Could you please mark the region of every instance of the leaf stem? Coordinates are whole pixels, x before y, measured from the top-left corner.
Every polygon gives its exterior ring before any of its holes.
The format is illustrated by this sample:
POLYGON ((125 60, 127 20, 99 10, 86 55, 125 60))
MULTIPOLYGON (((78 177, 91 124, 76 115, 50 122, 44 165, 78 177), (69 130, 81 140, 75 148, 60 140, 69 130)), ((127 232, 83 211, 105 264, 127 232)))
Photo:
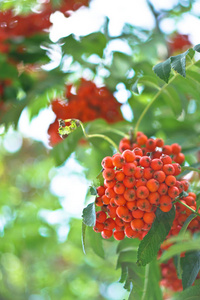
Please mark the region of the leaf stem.
POLYGON ((184 203, 180 200, 177 200, 175 201, 181 204, 187 208, 191 211, 198 216, 200 216, 200 213, 199 213, 186 204, 184 203))
POLYGON ((142 298, 141 300, 144 300, 146 296, 147 286, 148 286, 149 274, 150 265, 148 265, 150 264, 146 265, 145 272, 145 276, 144 287, 143 291, 142 298))
MULTIPOLYGON (((117 151, 118 152, 120 153, 119 149, 117 145, 113 140, 106 136, 102 134, 87 134, 84 127, 83 123, 79 120, 76 120, 81 127, 84 135, 87 139, 91 138, 95 138, 96 137, 101 138, 105 140, 113 146, 117 151)), ((67 121, 69 120, 64 120, 67 121)))

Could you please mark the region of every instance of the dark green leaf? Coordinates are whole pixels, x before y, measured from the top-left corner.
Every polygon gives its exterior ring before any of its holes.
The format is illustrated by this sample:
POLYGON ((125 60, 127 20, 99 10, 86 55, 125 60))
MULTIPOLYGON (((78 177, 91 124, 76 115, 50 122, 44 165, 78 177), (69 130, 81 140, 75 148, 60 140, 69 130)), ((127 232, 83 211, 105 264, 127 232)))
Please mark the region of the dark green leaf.
POLYGON ((194 252, 190 252, 185 254, 185 258, 184 256, 181 260, 181 263, 183 271, 182 276, 182 281, 183 289, 185 289, 192 285, 196 278, 199 272, 200 268, 200 251, 196 251, 194 252))
POLYGON ((121 263, 128 262, 126 263, 130 262, 135 263, 137 259, 137 252, 132 250, 127 250, 129 251, 123 251, 119 253, 121 254, 119 254, 116 268, 118 269, 120 267, 121 263))
POLYGON ((171 70, 171 61, 169 57, 167 60, 158 64, 153 67, 153 70, 157 76, 163 80, 167 83, 168 83, 169 78, 171 70))
POLYGON ((89 237, 90 245, 93 250, 99 257, 104 258, 105 256, 102 242, 102 238, 100 233, 96 233, 93 229, 92 227, 88 227, 88 231, 89 237))
POLYGON ((95 195, 96 196, 97 195, 97 191, 95 187, 91 186, 90 187, 90 193, 91 195, 95 195))
POLYGON ((157 209, 156 214, 156 218, 150 230, 146 236, 144 237, 139 246, 138 252, 137 263, 140 265, 144 266, 150 262, 157 254, 163 241, 164 241, 170 230, 175 216, 175 210, 174 205, 171 210, 168 212, 163 212, 159 209, 157 209))
POLYGON ((198 44, 194 46, 193 49, 198 52, 200 52, 200 44, 198 44))
POLYGON ((172 56, 171 59, 171 67, 182 76, 185 77, 186 77, 186 73, 185 69, 186 65, 186 56, 188 52, 188 51, 185 52, 176 56, 172 56))
POLYGON ((195 168, 190 166, 183 166, 182 169, 182 171, 192 171, 200 173, 200 169, 195 168))
POLYGON ((139 243, 140 245, 140 240, 136 239, 132 239, 126 238, 125 239, 119 242, 117 249, 117 253, 122 252, 120 251, 132 250, 137 251, 138 249, 139 243))
POLYGON ((95 204, 93 203, 89 203, 87 207, 83 209, 83 211, 82 215, 84 224, 88 226, 94 226, 96 221, 95 206, 95 204))
POLYGON ((92 54, 96 54, 101 57, 103 56, 103 51, 106 46, 107 42, 107 40, 104 34, 100 32, 94 32, 82 38, 81 39, 81 43, 85 50, 85 54, 88 55, 92 54))

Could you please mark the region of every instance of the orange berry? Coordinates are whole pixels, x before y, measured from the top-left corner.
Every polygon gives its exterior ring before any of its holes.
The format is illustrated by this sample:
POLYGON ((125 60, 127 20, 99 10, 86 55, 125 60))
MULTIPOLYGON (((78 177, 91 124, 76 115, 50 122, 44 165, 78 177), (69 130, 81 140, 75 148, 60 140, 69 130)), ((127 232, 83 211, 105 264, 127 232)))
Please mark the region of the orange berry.
POLYGON ((144 213, 145 212, 139 209, 135 209, 137 210, 132 211, 132 216, 136 219, 141 219, 143 217, 144 213))
POLYGON ((124 231, 119 231, 115 230, 113 233, 114 238, 117 240, 123 240, 125 236, 125 235, 124 231))
POLYGON ((123 181, 123 180, 125 177, 124 173, 121 171, 116 171, 115 174, 115 179, 118 181, 123 181))
POLYGON ((133 149, 134 154, 138 156, 142 156, 143 154, 142 149, 138 147, 137 147, 133 149))
POLYGON ((150 166, 151 160, 149 156, 142 156, 140 159, 140 163, 139 161, 140 165, 140 166, 145 167, 145 168, 150 166))
POLYGON ((154 170, 152 168, 148 167, 146 168, 144 168, 144 173, 143 177, 148 180, 152 178, 154 173, 154 170))
POLYGON ((135 157, 135 154, 130 150, 129 149, 125 150, 122 154, 122 156, 125 160, 125 162, 130 163, 134 161, 135 157))
POLYGON ((113 160, 113 164, 117 169, 121 169, 125 162, 125 160, 122 156, 122 155, 118 153, 114 155, 112 159, 113 160))
POLYGON ((171 145, 172 153, 173 154, 179 154, 180 153, 182 149, 180 145, 177 143, 175 143, 171 145))
POLYGON ((115 227, 115 220, 114 222, 113 218, 107 218, 103 224, 104 224, 104 229, 113 230, 115 227))
POLYGON ((170 156, 166 154, 164 155, 162 155, 161 158, 160 158, 164 165, 167 164, 171 164, 172 162, 172 160, 170 156))
POLYGON ((95 202, 96 205, 100 207, 100 206, 104 206, 103 205, 102 197, 96 197, 95 202))
POLYGON ((103 196, 105 192, 105 187, 104 186, 100 186, 96 188, 97 192, 99 196, 103 196))
POLYGON ((106 157, 102 160, 101 164, 104 169, 107 168, 113 168, 114 166, 113 165, 113 161, 112 157, 108 156, 106 157))
POLYGON ((150 151, 154 151, 156 147, 156 141, 154 140, 155 139, 149 138, 146 143, 146 148, 150 151))
POLYGON ((149 202, 153 205, 158 205, 159 204, 160 196, 158 192, 152 192, 154 193, 150 193, 148 198, 149 202))
POLYGON ((125 163, 122 168, 123 171, 126 176, 131 176, 135 173, 136 169, 136 167, 134 163, 125 163))
POLYGON ((126 189, 126 191, 124 193, 124 198, 128 201, 134 201, 136 196, 135 191, 134 189, 126 189))
POLYGON ((107 212, 108 214, 111 218, 115 218, 116 216, 116 207, 114 207, 110 205, 108 205, 107 208, 107 212))
POLYGON ((139 186, 136 191, 136 194, 138 198, 142 199, 146 199, 149 195, 149 191, 147 187, 145 186, 139 186))
POLYGON ((135 185, 136 181, 134 177, 132 176, 125 176, 124 180, 123 181, 124 186, 127 188, 133 188, 135 185))
POLYGON ((117 182, 114 187, 115 188, 113 188, 115 193, 118 194, 123 194, 125 191, 125 187, 123 183, 119 182, 117 182))
POLYGON ((137 188, 141 186, 145 186, 147 182, 148 181, 144 178, 139 178, 141 179, 138 179, 135 185, 137 188))
POLYGON ((112 230, 104 229, 101 233, 101 234, 104 239, 108 239, 112 237, 113 233, 113 231, 112 230))
POLYGON ((167 206, 165 205, 160 205, 160 210, 164 212, 169 212, 171 210, 172 206, 172 204, 171 204, 167 206))
POLYGON ((157 191, 159 191, 157 192, 161 195, 167 194, 168 188, 168 187, 165 183, 161 183, 157 191))
POLYGON ((137 201, 137 205, 138 209, 143 210, 141 211, 146 211, 150 209, 151 209, 151 205, 148 200, 144 199, 141 199, 137 201))
POLYGON ((93 228, 94 231, 96 232, 100 232, 104 230, 104 224, 99 222, 96 222, 94 227, 93 228))
POLYGON ((105 195, 109 198, 114 198, 115 194, 114 190, 112 189, 114 188, 106 188, 105 193, 105 195))
POLYGON ((98 221, 100 223, 104 223, 107 217, 106 213, 102 211, 98 211, 97 213, 96 211, 96 221, 98 221))
POLYGON ((167 195, 163 195, 160 197, 160 201, 159 202, 161 206, 167 206, 171 204, 172 203, 172 199, 167 195))
POLYGON ((114 201, 117 206, 122 206, 126 204, 126 201, 124 197, 123 196, 123 195, 116 194, 114 198, 114 201))
POLYGON ((106 180, 105 178, 104 183, 104 187, 109 188, 107 187, 112 188, 115 186, 116 182, 116 180, 114 179, 110 180, 106 180))
POLYGON ((146 185, 149 191, 152 192, 156 192, 158 190, 159 186, 160 186, 158 181, 152 178, 153 179, 148 180, 146 185))
POLYGON ((142 168, 140 167, 136 167, 136 170, 134 174, 134 177, 138 179, 142 177, 144 172, 142 168))
POLYGON ((127 201, 126 204, 127 208, 131 211, 136 210, 137 209, 137 205, 136 201, 127 201))
POLYGON ((103 170, 103 175, 104 179, 109 180, 111 180, 115 178, 115 170, 111 168, 107 168, 103 170))
POLYGON ((144 221, 140 219, 135 219, 131 221, 131 228, 134 230, 138 231, 142 230, 142 229, 144 226, 144 221))
POLYGON ((173 160, 177 163, 182 164, 183 163, 185 159, 185 155, 182 153, 180 153, 176 155, 173 157, 173 160))
POLYGON ((137 231, 134 230, 130 227, 132 226, 127 226, 129 227, 126 227, 124 231, 126 236, 129 238, 133 238, 137 237, 137 231))
POLYGON ((164 182, 166 177, 165 173, 163 171, 159 170, 159 171, 154 172, 153 177, 155 179, 160 183, 164 182))
POLYGON ((151 165, 150 165, 153 170, 157 171, 161 169, 162 169, 163 165, 163 163, 160 159, 156 158, 151 161, 151 165))
POLYGON ((143 218, 144 222, 148 224, 152 224, 155 218, 156 217, 154 212, 145 212, 143 216, 143 218))
POLYGON ((102 196, 102 201, 104 205, 108 205, 110 202, 110 198, 109 198, 105 195, 102 196))
POLYGON ((146 135, 142 133, 139 135, 138 135, 136 140, 138 145, 140 146, 145 145, 148 139, 146 135))
POLYGON ((161 147, 161 149, 164 145, 164 143, 163 139, 159 138, 158 137, 155 141, 156 143, 156 147, 161 147))
POLYGON ((165 182, 167 185, 168 186, 174 186, 176 183, 176 178, 172 175, 168 175, 165 180, 165 182))
POLYGON ((168 191, 168 195, 173 199, 176 199, 174 198, 178 197, 179 193, 179 189, 175 186, 170 186, 172 187, 169 187, 168 191))
POLYGON ((163 146, 162 150, 163 154, 170 155, 172 154, 172 150, 170 145, 167 145, 163 146))
POLYGON ((181 172, 181 167, 178 163, 174 163, 173 166, 175 171, 173 175, 176 176, 180 174, 181 172))
POLYGON ((165 164, 163 167, 163 172, 167 175, 172 175, 176 172, 175 171, 173 164, 165 164))

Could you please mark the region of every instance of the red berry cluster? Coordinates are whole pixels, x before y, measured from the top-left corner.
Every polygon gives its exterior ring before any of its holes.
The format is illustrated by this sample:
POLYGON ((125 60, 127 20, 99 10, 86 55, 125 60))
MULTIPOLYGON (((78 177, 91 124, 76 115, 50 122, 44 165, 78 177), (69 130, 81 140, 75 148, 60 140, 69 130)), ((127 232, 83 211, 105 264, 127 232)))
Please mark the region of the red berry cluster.
POLYGON ((77 89, 76 93, 72 93, 72 88, 76 88, 71 85, 67 85, 65 95, 67 99, 63 101, 58 99, 53 100, 51 104, 53 112, 56 114, 56 118, 54 122, 49 126, 48 133, 50 137, 50 143, 52 146, 58 143, 62 140, 58 133, 59 124, 57 119, 63 119, 63 120, 71 118, 78 119, 83 122, 91 121, 96 119, 101 118, 105 119, 108 123, 113 123, 124 119, 123 118, 120 109, 121 104, 120 104, 109 90, 105 87, 97 87, 95 83, 91 81, 88 81, 81 77, 80 85, 77 89))
POLYGON ((37 13, 31 13, 27 15, 17 15, 12 9, 0 12, 0 52, 4 53, 8 52, 10 47, 9 43, 6 43, 6 40, 12 39, 20 36, 29 37, 35 34, 40 33, 45 30, 49 29, 52 24, 50 21, 50 16, 56 9, 64 13, 67 18, 68 14, 68 11, 72 10, 74 11, 83 6, 87 6, 90 0, 63 0, 58 7, 53 7, 51 2, 47 1, 46 3, 41 6, 41 11, 37 13))
POLYGON ((120 141, 120 148, 121 154, 117 153, 111 157, 106 157, 102 160, 104 185, 97 188, 98 197, 96 199, 96 205, 102 208, 96 214, 96 223, 93 230, 101 233, 104 238, 110 238, 113 234, 116 239, 122 239, 126 236, 130 238, 137 237, 141 239, 145 236, 151 227, 155 217, 155 212, 158 206, 162 211, 167 212, 172 208, 172 204, 175 199, 183 190, 187 190, 188 186, 186 181, 178 181, 175 177, 181 173, 180 163, 184 161, 184 156, 181 152, 181 148, 179 144, 165 145, 162 139, 149 139, 142 132, 138 132, 135 143, 131 143, 130 140, 125 138, 120 141))
POLYGON ((169 50, 169 54, 172 55, 176 53, 177 51, 177 53, 185 51, 192 45, 189 39, 188 35, 185 35, 176 33, 171 37, 169 42, 168 43, 169 50))

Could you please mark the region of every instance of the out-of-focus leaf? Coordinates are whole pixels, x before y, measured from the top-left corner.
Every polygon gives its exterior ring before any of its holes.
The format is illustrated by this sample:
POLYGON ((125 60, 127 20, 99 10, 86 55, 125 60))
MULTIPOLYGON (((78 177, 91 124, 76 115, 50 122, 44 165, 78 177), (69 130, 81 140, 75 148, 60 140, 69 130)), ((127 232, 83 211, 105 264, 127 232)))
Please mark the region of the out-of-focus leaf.
POLYGON ((83 219, 83 223, 88 226, 94 226, 96 221, 95 204, 93 203, 89 203, 87 207, 83 209, 82 217, 83 219))

